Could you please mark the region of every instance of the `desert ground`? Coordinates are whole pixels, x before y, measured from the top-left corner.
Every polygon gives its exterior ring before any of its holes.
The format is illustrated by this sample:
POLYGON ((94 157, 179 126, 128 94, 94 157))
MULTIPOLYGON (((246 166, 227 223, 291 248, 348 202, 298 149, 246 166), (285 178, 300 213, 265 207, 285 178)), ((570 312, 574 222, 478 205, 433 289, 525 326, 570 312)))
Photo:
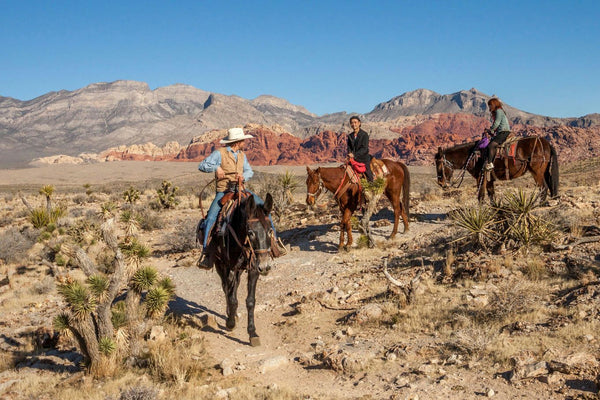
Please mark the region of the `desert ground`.
MULTIPOLYGON (((467 176, 461 187, 444 191, 436 184, 434 166, 411 166, 410 230, 389 241, 392 211, 384 198, 371 221, 376 247, 364 247, 357 229, 352 249, 338 250, 339 212, 330 192, 321 196, 314 210, 306 206, 306 166, 257 167, 249 188, 260 194, 273 193, 279 204, 272 217, 287 251, 258 283, 255 318, 262 346, 251 347, 246 329, 245 274, 239 289, 238 326, 232 331, 225 330, 225 299, 217 273, 198 269, 194 232, 201 213, 197 198, 210 177, 197 171, 195 163, 121 162, 84 165, 61 165, 0 171, 0 266, 0 399, 360 399, 590 399, 598 397, 600 365, 600 240, 600 159, 561 165, 560 197, 540 205, 530 176, 497 184, 497 196, 507 203, 520 196, 532 202, 519 218, 530 221, 526 233, 506 227, 506 219, 478 230, 461 227, 459 215, 483 215, 475 199, 475 181, 467 176), (54 318, 70 307, 58 289, 68 279, 85 282, 86 276, 66 248, 75 242, 98 266, 106 264, 107 253, 94 229, 110 202, 121 240, 128 232, 151 249, 141 264, 153 266, 161 276, 170 277, 176 288, 163 315, 146 323, 138 356, 123 355, 131 340, 117 340, 117 351, 108 357, 102 374, 88 374, 75 338, 58 330, 54 318), (52 185, 51 204, 64 210, 55 222, 35 228, 31 211, 49 205, 39 189, 52 185), (178 187, 178 205, 165 209, 155 207, 158 187, 165 180, 178 187), (126 211, 139 216, 134 233, 123 226, 126 211), (293 176, 289 199, 281 189, 284 175, 293 176), (128 202, 124 194, 134 188, 140 198, 128 202)), ((210 187, 202 194, 204 211, 211 201, 210 187)), ((132 338, 132 328, 125 326, 117 337, 132 338)))

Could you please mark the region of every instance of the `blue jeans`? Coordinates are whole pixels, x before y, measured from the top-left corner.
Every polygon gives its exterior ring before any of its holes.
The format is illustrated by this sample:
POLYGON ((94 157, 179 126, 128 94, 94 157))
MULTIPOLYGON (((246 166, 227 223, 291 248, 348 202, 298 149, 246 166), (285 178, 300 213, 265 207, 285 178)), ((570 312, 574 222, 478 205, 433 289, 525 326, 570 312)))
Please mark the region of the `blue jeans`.
MULTIPOLYGON (((220 200, 225 196, 225 192, 217 192, 213 201, 210 206, 205 219, 204 224, 204 230, 203 249, 206 249, 206 247, 209 235, 212 228, 216 222, 220 211, 222 207, 220 204, 220 200)), ((257 205, 264 205, 264 201, 254 193, 247 191, 253 194, 254 200, 257 205)), ((268 215, 274 235, 276 233, 274 225, 270 214, 268 215)))

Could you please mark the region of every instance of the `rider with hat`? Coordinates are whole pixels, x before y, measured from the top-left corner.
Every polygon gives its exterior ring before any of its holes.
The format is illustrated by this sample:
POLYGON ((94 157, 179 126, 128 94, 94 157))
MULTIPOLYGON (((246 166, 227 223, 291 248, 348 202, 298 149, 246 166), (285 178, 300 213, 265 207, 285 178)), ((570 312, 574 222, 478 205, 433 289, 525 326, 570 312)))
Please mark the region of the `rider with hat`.
MULTIPOLYGON (((217 219, 222 206, 220 202, 229 187, 235 184, 240 178, 243 182, 249 180, 254 174, 243 151, 244 145, 244 141, 254 137, 248 134, 245 134, 242 128, 232 128, 228 130, 228 135, 219 142, 225 146, 218 149, 213 152, 199 164, 198 169, 203 172, 211 173, 214 172, 216 181, 216 195, 207 213, 203 226, 203 247, 202 254, 197 264, 199 268, 208 269, 212 269, 214 261, 207 251, 207 245, 210 233, 217 219)), ((265 202, 253 193, 256 204, 261 205, 265 202)), ((273 233, 275 233, 274 226, 273 233)))

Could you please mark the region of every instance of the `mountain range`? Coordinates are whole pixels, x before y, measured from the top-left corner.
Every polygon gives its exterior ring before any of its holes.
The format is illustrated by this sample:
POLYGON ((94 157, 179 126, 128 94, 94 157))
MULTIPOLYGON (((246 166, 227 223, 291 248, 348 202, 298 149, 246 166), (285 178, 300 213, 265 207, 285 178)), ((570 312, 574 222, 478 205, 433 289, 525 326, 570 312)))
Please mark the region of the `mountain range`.
MULTIPOLYGON (((199 157, 213 148, 228 127, 248 125, 260 133, 265 140, 271 140, 271 148, 280 148, 273 141, 283 140, 299 146, 347 132, 348 113, 342 112, 317 116, 303 107, 273 96, 263 95, 251 100, 236 96, 207 92, 188 85, 178 84, 151 90, 146 83, 133 81, 118 81, 110 83, 95 83, 77 90, 52 92, 28 101, 23 101, 7 97, 0 97, 0 168, 24 166, 35 158, 55 155, 78 156, 83 153, 112 154, 110 159, 117 159, 132 146, 137 146, 136 151, 143 153, 142 146, 160 148, 161 154, 170 153, 162 159, 183 159, 179 152, 190 146, 204 146, 204 153, 195 155, 199 157)), ((419 143, 430 143, 425 137, 434 132, 439 140, 459 141, 479 133, 488 122, 487 100, 491 97, 474 89, 444 95, 425 89, 419 89, 393 98, 377 105, 368 113, 361 115, 366 129, 374 140, 404 143, 410 148, 411 154, 418 150, 426 153, 427 147, 419 148, 419 143)), ((532 114, 506 105, 506 112, 514 127, 523 130, 547 130, 546 135, 553 136, 550 130, 583 130, 592 137, 591 152, 597 152, 595 135, 600 126, 600 113, 570 118, 555 118, 532 114)), ((295 163, 317 161, 319 157, 293 159, 293 147, 289 156, 271 155, 269 159, 254 161, 265 163, 295 163)), ((399 151, 389 156, 399 156, 407 151, 399 151)), ((336 140, 336 146, 343 147, 343 141, 336 140)), ((415 162, 428 157, 413 158, 415 162)))

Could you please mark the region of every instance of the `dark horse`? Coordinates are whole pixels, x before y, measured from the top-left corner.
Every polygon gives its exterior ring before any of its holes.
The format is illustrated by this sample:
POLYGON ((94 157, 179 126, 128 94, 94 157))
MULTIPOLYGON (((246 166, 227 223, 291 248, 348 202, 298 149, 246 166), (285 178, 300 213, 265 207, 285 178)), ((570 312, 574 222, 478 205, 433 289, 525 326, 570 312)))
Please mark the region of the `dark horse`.
MULTIPOLYGON (((400 214, 402 216, 405 233, 409 229, 408 224, 410 181, 408 169, 403 163, 387 159, 382 159, 389 172, 386 178, 385 194, 393 206, 394 214, 394 226, 389 239, 393 239, 397 232, 400 214)), ((307 197, 306 201, 308 205, 314 205, 318 196, 320 195, 324 188, 335 194, 339 188, 346 173, 345 165, 338 167, 320 167, 314 170, 307 167, 307 197)), ((346 249, 353 244, 351 221, 352 215, 360 205, 359 188, 357 184, 350 184, 347 189, 336 196, 341 213, 341 224, 339 248, 344 248, 344 234, 347 233, 346 249)))
MULTIPOLYGON (((479 142, 472 142, 445 149, 439 148, 435 158, 437 181, 440 186, 445 189, 452 185, 452 177, 455 170, 466 170, 475 178, 478 184, 478 200, 482 202, 485 196, 484 187, 487 191, 490 201, 494 202, 494 183, 495 179, 504 180, 510 180, 520 177, 527 171, 531 173, 536 184, 542 191, 542 200, 545 201, 548 189, 552 198, 557 197, 559 175, 557 154, 554 148, 545 138, 533 136, 518 139, 513 156, 507 158, 505 150, 499 150, 498 154, 503 153, 503 158, 497 157, 494 161, 494 170, 489 179, 483 170, 483 157, 477 156, 476 147, 479 142)), ((458 185, 463 181, 461 176, 458 185)), ((512 146, 512 143, 506 146, 512 146)))
POLYGON ((227 303, 227 312, 226 329, 233 330, 236 324, 236 316, 238 304, 237 293, 241 275, 246 270, 248 274, 248 283, 246 303, 248 318, 247 330, 250 338, 250 345, 255 346, 261 345, 254 321, 255 295, 257 282, 260 274, 265 274, 270 268, 270 258, 272 230, 268 217, 273 205, 272 195, 267 194, 264 205, 257 205, 253 195, 238 200, 233 210, 227 227, 222 235, 215 235, 208 246, 215 256, 215 264, 217 272, 220 276, 227 303))

